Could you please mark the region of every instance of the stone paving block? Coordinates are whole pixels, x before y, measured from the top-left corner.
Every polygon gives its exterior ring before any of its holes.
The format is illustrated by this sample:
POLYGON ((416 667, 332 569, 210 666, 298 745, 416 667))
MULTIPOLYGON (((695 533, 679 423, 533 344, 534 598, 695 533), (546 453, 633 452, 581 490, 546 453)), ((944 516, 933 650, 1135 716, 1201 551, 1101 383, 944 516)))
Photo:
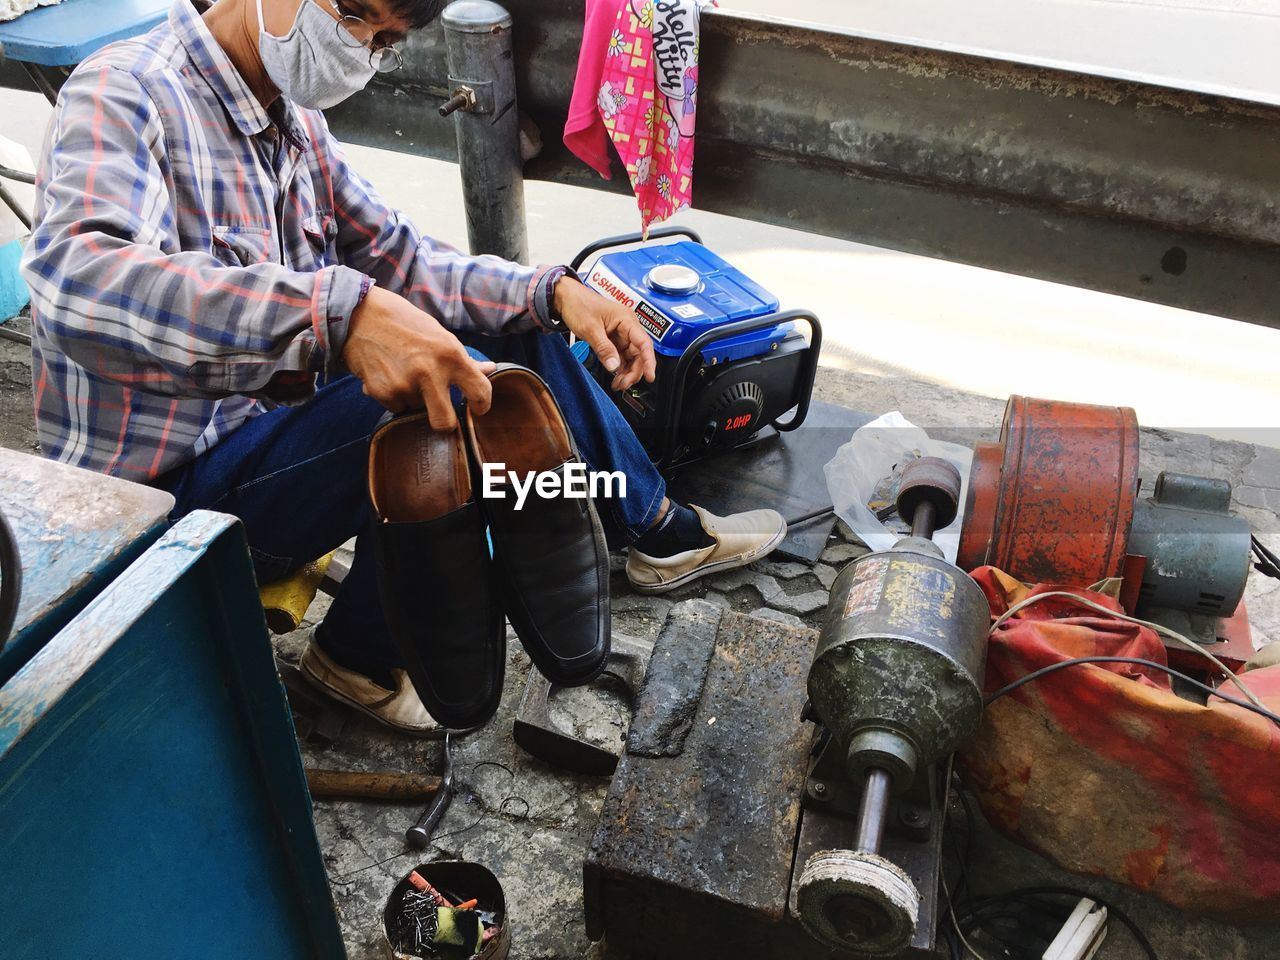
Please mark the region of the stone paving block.
POLYGON ((792 580, 811 572, 812 568, 806 564, 790 561, 781 561, 763 560, 752 565, 762 573, 784 580, 792 580))
POLYGON ((1233 500, 1237 505, 1262 509, 1273 515, 1280 512, 1280 489, 1267 488, 1248 485, 1240 485, 1233 490, 1233 500))
POLYGON ((768 604, 775 609, 800 615, 811 614, 825 607, 828 603, 829 593, 825 590, 818 590, 791 596, 781 592, 768 599, 768 604))
POLYGON ((1243 483, 1253 486, 1274 489, 1280 489, 1280 450, 1268 447, 1254 447, 1254 458, 1245 468, 1243 474, 1243 483))
POLYGON ((767 607, 763 607, 750 611, 750 616, 771 620, 791 627, 808 627, 806 623, 797 616, 767 607))
POLYGON ((717 590, 726 593, 749 586, 754 588, 767 604, 772 598, 783 590, 774 577, 759 572, 748 567, 742 567, 726 573, 705 578, 717 590))
POLYGON ((823 563, 842 565, 869 552, 868 548, 860 543, 839 542, 827 546, 820 557, 823 563))
POLYGON ((615 591, 611 598, 611 608, 614 613, 623 613, 640 612, 659 617, 665 617, 673 602, 664 596, 648 596, 636 593, 620 593, 615 591))
POLYGON ((706 601, 723 610, 733 610, 733 605, 729 598, 724 594, 714 590, 707 592, 703 599, 706 601))
POLYGON ((1211 443, 1211 456, 1214 467, 1214 476, 1227 480, 1235 485, 1241 482, 1244 470, 1254 458, 1254 447, 1245 443, 1213 439, 1211 443))
POLYGON ((813 572, 824 589, 829 591, 835 579, 839 572, 837 568, 826 564, 820 563, 813 568, 813 572))

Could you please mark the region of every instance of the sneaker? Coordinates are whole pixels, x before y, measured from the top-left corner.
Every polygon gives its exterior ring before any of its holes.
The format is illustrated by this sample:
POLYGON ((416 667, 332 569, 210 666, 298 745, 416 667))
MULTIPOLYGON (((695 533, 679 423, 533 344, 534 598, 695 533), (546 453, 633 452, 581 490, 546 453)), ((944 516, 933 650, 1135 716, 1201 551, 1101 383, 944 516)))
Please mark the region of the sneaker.
POLYGON ((390 672, 397 685, 395 690, 385 689, 366 676, 337 664, 312 641, 299 661, 299 672, 318 690, 386 726, 411 736, 427 738, 443 738, 445 731, 426 710, 403 669, 395 669, 390 672))
POLYGON ((786 520, 776 511, 765 509, 744 512, 718 518, 696 505, 689 505, 699 516, 703 528, 713 541, 711 545, 662 558, 649 556, 631 547, 626 566, 626 575, 633 588, 643 594, 655 594, 669 591, 709 574, 737 568, 768 555, 785 537, 787 530, 786 520))

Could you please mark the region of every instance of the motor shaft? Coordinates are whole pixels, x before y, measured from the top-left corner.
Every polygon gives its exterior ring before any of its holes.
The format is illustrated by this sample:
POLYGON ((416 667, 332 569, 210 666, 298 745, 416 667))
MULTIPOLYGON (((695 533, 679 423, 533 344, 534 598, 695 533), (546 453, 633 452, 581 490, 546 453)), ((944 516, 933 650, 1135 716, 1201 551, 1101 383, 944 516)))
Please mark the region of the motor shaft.
POLYGON ((888 817, 892 783, 892 776, 887 770, 877 767, 867 769, 857 823, 856 848, 861 851, 878 854, 882 843, 888 817))
POLYGON ((927 500, 920 503, 916 507, 911 521, 912 525, 911 535, 918 538, 931 539, 935 530, 936 509, 933 503, 927 500))

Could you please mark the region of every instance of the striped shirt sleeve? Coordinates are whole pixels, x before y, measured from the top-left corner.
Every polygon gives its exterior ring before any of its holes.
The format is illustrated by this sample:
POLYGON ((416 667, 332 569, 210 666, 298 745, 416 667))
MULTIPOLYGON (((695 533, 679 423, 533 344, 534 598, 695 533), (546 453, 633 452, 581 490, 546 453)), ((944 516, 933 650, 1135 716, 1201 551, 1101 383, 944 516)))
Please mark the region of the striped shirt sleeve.
POLYGON ((407 217, 390 207, 367 181, 351 168, 342 150, 319 116, 310 113, 312 142, 326 144, 320 152, 333 191, 335 215, 339 228, 338 243, 342 262, 374 279, 379 286, 401 295, 449 329, 498 336, 536 329, 544 321, 548 267, 528 267, 493 256, 470 256, 445 243, 423 235, 407 217))
POLYGON ((230 266, 209 252, 182 250, 175 213, 163 127, 143 79, 126 70, 106 65, 74 72, 64 87, 55 114, 51 149, 38 190, 41 214, 22 268, 49 339, 71 359, 98 376, 145 393, 215 399, 237 394, 280 400, 298 400, 298 374, 317 371, 336 362, 352 312, 361 297, 362 275, 344 266, 303 273, 270 261, 230 266))

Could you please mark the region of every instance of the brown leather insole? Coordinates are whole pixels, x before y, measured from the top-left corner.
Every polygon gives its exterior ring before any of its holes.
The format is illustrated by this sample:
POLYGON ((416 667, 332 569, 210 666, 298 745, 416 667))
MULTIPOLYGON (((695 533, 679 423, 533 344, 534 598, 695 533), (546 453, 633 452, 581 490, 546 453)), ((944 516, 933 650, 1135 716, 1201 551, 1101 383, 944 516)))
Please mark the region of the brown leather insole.
POLYGON ((501 370, 491 378, 493 395, 491 411, 482 417, 471 417, 470 424, 477 452, 482 463, 506 463, 506 469, 522 475, 532 471, 552 470, 574 456, 567 428, 550 394, 540 382, 521 370, 501 370))
POLYGON ((370 490, 374 508, 384 521, 409 522, 436 519, 457 509, 471 499, 471 487, 461 429, 443 433, 432 429, 426 413, 395 419, 373 437, 370 454, 370 490))

